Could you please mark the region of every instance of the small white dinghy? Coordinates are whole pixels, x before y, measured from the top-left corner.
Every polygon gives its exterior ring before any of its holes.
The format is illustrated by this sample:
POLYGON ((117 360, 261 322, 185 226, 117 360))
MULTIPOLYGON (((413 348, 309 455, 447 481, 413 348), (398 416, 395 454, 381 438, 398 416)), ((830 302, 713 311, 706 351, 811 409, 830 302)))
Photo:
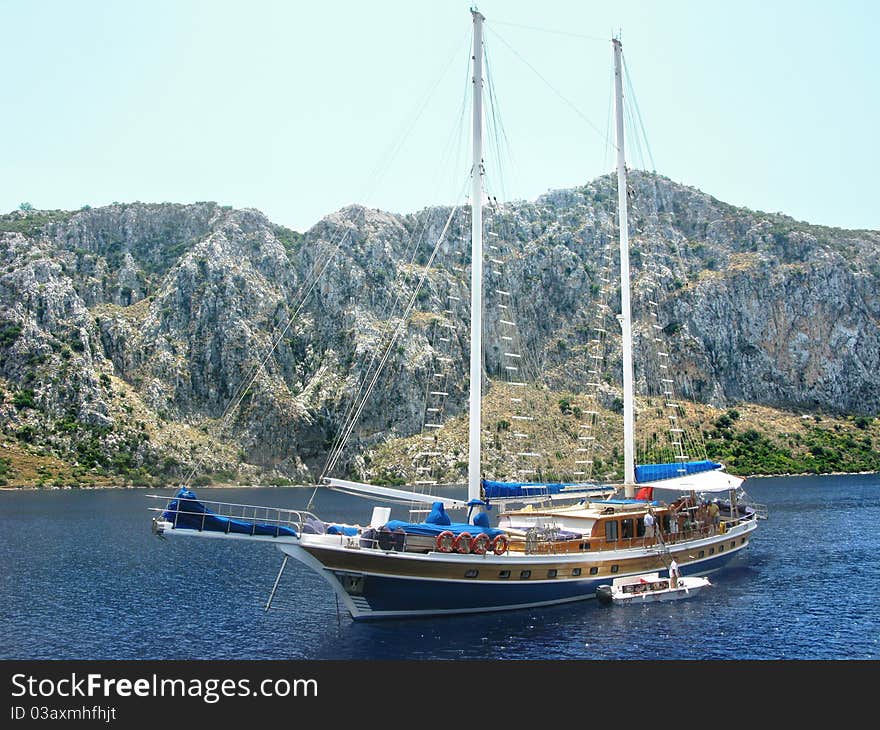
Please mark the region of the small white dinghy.
POLYGON ((644 574, 615 578, 610 586, 606 584, 598 586, 596 596, 600 602, 607 605, 679 600, 695 596, 702 588, 711 585, 709 578, 696 576, 678 577, 675 587, 671 585, 669 578, 661 578, 658 573, 644 574))

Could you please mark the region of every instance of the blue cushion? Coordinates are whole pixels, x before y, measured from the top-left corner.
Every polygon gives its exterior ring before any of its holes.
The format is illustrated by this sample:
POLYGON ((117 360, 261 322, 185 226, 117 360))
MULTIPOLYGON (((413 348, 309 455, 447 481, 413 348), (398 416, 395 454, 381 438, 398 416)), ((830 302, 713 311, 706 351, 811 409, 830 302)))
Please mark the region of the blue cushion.
POLYGON ((431 511, 425 520, 428 524, 445 525, 451 525, 451 520, 446 513, 442 502, 434 502, 431 511))

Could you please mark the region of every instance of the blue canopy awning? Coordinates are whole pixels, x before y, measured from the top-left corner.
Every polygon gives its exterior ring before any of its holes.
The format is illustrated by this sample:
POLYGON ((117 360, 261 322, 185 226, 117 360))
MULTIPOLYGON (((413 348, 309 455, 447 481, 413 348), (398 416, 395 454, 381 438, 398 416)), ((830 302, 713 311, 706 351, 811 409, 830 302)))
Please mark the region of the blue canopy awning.
POLYGON ((643 483, 660 481, 723 468, 722 464, 709 460, 701 460, 699 461, 637 465, 635 469, 636 483, 643 483))

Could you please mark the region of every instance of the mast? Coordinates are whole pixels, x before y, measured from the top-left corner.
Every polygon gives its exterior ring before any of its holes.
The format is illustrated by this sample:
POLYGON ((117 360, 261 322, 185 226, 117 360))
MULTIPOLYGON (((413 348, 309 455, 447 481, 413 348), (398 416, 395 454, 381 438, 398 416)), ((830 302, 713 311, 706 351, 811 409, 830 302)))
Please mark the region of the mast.
POLYGON ((635 481, 634 394, 631 306, 627 205, 627 181, 625 159, 623 103, 622 65, 621 61, 622 45, 619 38, 612 39, 614 56, 618 194, 621 291, 621 312, 619 319, 622 330, 622 353, 624 409, 623 413, 624 429, 624 487, 626 497, 633 497, 635 481))
POLYGON ((473 108, 472 112, 473 152, 471 205, 472 211, 471 282, 469 429, 468 501, 481 498, 481 428, 482 360, 482 198, 483 189, 482 130, 482 24, 485 16, 472 7, 473 25, 473 108))

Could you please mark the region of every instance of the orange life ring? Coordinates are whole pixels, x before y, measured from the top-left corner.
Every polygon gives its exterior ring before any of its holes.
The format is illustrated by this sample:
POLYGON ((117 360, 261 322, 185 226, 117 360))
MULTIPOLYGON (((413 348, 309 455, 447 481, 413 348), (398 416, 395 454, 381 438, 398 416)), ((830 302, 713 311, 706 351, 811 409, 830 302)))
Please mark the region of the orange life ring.
POLYGON ((470 552, 470 549, 472 536, 466 532, 462 532, 454 539, 453 546, 453 550, 459 553, 466 554, 470 552))
POLYGON ((486 533, 480 533, 471 540, 470 547, 470 552, 472 553, 481 555, 486 553, 489 548, 491 541, 489 537, 486 533))
POLYGON ((509 540, 506 535, 502 534, 496 536, 492 542, 492 549, 495 555, 501 555, 507 551, 509 546, 509 540))
POLYGON ((452 552, 454 545, 455 537, 453 533, 447 530, 440 533, 437 537, 435 542, 437 551, 445 553, 452 552))

